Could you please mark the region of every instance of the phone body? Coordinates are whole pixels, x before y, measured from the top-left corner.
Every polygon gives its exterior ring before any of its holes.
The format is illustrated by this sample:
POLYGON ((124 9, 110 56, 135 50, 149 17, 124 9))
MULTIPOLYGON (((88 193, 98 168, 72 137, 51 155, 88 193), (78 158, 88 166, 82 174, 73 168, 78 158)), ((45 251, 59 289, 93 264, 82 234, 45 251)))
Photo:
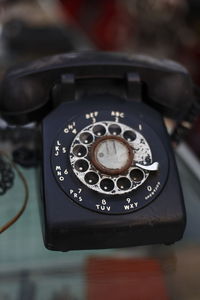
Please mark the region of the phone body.
POLYGON ((94 52, 96 53, 73 53, 46 58, 8 72, 1 86, 1 99, 7 99, 1 103, 1 115, 9 122, 22 124, 36 120, 42 123, 42 196, 40 201, 44 241, 47 248, 51 250, 67 251, 69 250, 110 248, 161 243, 170 244, 182 238, 186 221, 184 202, 170 138, 163 122, 163 116, 168 116, 178 121, 182 120, 193 104, 192 82, 189 73, 180 65, 166 60, 160 61, 148 57, 94 52))

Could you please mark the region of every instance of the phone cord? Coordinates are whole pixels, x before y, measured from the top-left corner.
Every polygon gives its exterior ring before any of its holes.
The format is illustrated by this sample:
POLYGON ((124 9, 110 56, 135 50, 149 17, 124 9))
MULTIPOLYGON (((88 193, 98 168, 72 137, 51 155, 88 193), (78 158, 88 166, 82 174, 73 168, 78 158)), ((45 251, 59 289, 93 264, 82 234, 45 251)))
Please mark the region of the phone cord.
POLYGON ((5 231, 15 223, 23 213, 27 205, 28 200, 29 196, 29 191, 27 182, 24 176, 20 170, 18 168, 15 163, 11 160, 7 154, 1 151, 0 150, 0 155, 4 156, 8 160, 11 165, 15 170, 22 182, 24 187, 25 194, 23 202, 21 207, 17 214, 2 226, 0 226, 0 233, 2 233, 5 231))

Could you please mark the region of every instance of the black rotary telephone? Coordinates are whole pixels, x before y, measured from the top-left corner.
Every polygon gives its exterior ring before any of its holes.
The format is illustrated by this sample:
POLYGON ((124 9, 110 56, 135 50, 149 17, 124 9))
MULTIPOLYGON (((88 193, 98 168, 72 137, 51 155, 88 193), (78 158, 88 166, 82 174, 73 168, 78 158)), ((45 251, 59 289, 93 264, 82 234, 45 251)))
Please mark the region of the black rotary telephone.
POLYGON ((2 117, 9 123, 21 125, 34 121, 42 122, 42 142, 43 146, 41 199, 40 203, 45 244, 48 249, 64 251, 76 249, 92 249, 122 247, 158 243, 170 244, 180 239, 184 231, 186 218, 183 199, 172 148, 171 141, 177 142, 195 118, 198 103, 194 94, 194 90, 190 75, 184 67, 168 60, 158 60, 148 57, 96 52, 72 53, 49 57, 11 70, 5 76, 0 89, 0 107, 2 117), (170 140, 163 121, 163 115, 175 120, 177 125, 170 140))

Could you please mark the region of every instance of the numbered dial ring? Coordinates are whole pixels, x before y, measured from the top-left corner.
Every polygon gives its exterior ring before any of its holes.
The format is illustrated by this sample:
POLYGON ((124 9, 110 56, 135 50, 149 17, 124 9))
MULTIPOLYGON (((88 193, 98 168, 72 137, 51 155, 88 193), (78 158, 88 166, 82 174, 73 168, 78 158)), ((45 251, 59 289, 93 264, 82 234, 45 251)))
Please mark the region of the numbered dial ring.
POLYGON ((79 180, 89 188, 103 194, 122 194, 130 192, 140 186, 147 178, 150 171, 145 169, 145 165, 152 164, 152 154, 149 146, 143 135, 125 124, 107 121, 103 121, 95 123, 84 128, 77 134, 72 143, 70 150, 70 159, 73 170, 79 180), (138 162, 141 166, 136 166, 138 162))
MULTIPOLYGON (((160 193, 165 185, 168 172, 168 157, 161 138, 151 127, 138 117, 138 113, 135 114, 133 109, 131 115, 129 107, 121 115, 120 120, 116 120, 113 110, 93 112, 96 117, 95 121, 88 118, 87 110, 78 116, 66 121, 60 129, 52 145, 52 154, 51 158, 52 172, 59 186, 66 195, 66 201, 72 201, 85 208, 103 214, 125 214, 133 212, 145 206, 155 199, 160 193)), ((158 125, 163 127, 158 118, 158 125)))

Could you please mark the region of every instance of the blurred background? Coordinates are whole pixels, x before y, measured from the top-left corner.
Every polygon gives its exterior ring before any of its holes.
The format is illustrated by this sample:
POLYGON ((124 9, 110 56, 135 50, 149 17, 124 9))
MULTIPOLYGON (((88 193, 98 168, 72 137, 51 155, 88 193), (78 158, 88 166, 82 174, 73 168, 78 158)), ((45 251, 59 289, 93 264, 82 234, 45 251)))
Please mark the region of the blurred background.
MULTIPOLYGON (((90 251, 76 251, 64 254, 50 252, 44 249, 41 233, 37 203, 36 184, 33 173, 33 167, 37 166, 38 159, 29 144, 29 151, 19 144, 19 136, 22 144, 32 143, 37 144, 37 135, 34 127, 13 130, 9 127, 5 133, 3 129, 0 136, 1 143, 6 145, 8 137, 14 146, 13 159, 22 166, 23 173, 29 185, 30 196, 28 208, 22 218, 10 229, 0 237, 0 300, 23 300, 48 299, 52 300, 91 299, 121 299, 149 300, 154 299, 165 300, 169 299, 194 300, 200 300, 200 288, 199 284, 200 268, 200 241, 199 230, 200 222, 199 181, 200 177, 198 160, 200 156, 200 117, 187 138, 187 147, 195 153, 195 157, 189 152, 182 149, 177 158, 186 204, 188 223, 183 241, 174 246, 160 246, 138 247, 133 249, 90 251), (194 170, 197 176, 193 175, 194 170)), ((72 51, 93 50, 112 51, 145 54, 159 58, 168 58, 182 63, 190 72, 194 82, 200 85, 200 0, 103 0, 99 1, 87 0, 0 0, 0 79, 8 68, 19 63, 28 61, 48 55, 72 51)), ((15 184, 0 200, 1 220, 7 218, 16 212, 19 205, 14 201, 15 197, 22 198, 23 188, 19 178, 15 178, 15 184)), ((0 119, 0 130, 5 128, 4 122, 0 119)))

